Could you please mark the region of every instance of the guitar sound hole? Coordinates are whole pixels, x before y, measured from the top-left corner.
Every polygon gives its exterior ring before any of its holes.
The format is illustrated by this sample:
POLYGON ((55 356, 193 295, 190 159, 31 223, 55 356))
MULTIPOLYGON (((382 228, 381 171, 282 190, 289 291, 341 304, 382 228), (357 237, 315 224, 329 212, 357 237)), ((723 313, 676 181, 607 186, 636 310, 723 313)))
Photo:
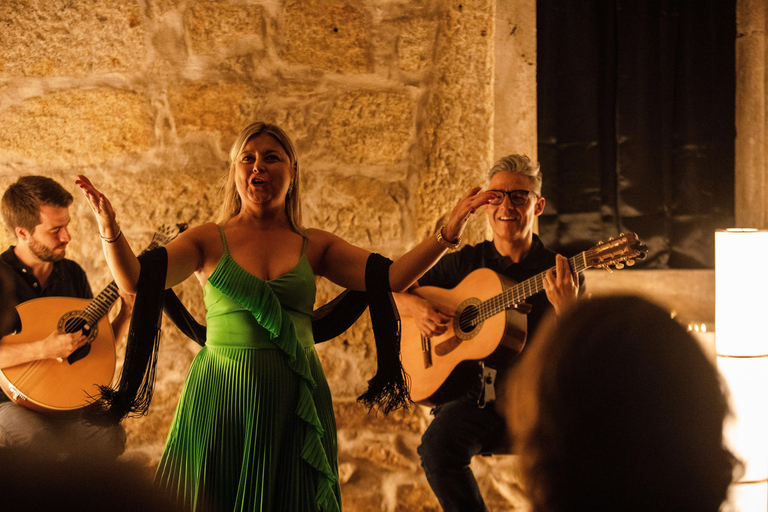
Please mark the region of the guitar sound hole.
MULTIPOLYGON (((81 331, 86 337, 90 337, 93 332, 93 326, 86 328, 88 324, 86 319, 77 315, 73 315, 68 318, 63 319, 60 330, 66 333, 75 333, 81 331)), ((89 354, 91 348, 90 341, 76 350, 66 358, 70 365, 84 358, 89 354)))
POLYGON ((84 335, 88 336, 91 330, 86 328, 87 323, 85 319, 80 317, 74 317, 69 319, 65 321, 63 332, 70 333, 74 333, 80 331, 82 331, 84 335))
POLYGON ((477 326, 478 308, 474 305, 469 305, 460 313, 459 322, 459 327, 462 332, 465 333, 471 332, 477 326))

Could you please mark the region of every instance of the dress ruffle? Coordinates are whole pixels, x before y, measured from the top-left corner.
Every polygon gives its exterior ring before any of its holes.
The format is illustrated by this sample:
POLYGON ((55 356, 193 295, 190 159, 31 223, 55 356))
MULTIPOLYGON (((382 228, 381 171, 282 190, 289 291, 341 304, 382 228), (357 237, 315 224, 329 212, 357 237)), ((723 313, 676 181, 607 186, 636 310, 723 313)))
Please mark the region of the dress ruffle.
POLYGON ((337 480, 332 470, 321 440, 324 433, 312 394, 317 385, 311 374, 306 354, 297 337, 292 319, 282 306, 267 282, 248 273, 232 260, 228 252, 221 257, 232 261, 222 261, 210 277, 208 281, 213 287, 230 297, 250 312, 259 324, 268 331, 273 342, 287 357, 289 368, 301 377, 297 405, 294 413, 308 426, 305 433, 301 455, 304 460, 318 472, 317 490, 315 500, 319 507, 327 512, 341 512, 334 490, 337 480))

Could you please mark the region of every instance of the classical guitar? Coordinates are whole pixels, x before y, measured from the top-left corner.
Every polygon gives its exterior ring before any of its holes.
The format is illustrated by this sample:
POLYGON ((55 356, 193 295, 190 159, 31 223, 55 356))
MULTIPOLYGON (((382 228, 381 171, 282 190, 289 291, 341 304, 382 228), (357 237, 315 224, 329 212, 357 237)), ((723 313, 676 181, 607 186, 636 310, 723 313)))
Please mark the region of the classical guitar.
MULTIPOLYGON (((403 368, 409 377, 409 390, 413 402, 433 406, 455 399, 474 380, 478 378, 478 360, 490 366, 506 366, 520 353, 526 341, 527 321, 525 315, 531 307, 524 303, 525 299, 543 290, 543 272, 519 284, 489 269, 479 269, 472 272, 454 288, 446 289, 430 286, 417 287, 414 293, 436 304, 440 304, 455 312, 452 326, 442 335, 432 338, 423 337, 412 318, 402 316, 401 360, 403 368)), ((633 265, 635 260, 645 258, 647 249, 633 232, 600 244, 569 259, 569 265, 574 273, 580 273, 589 268, 608 268, 611 264, 616 268, 633 265)))
MULTIPOLYGON (((116 364, 115 338, 109 320, 106 314, 119 296, 117 284, 113 281, 93 299, 86 299, 66 297, 45 297, 31 300, 18 305, 16 309, 20 322, 16 333, 2 338, 3 343, 26 343, 44 339, 55 330, 65 333, 83 332, 87 337, 86 343, 64 359, 46 359, 29 362, 0 370, 0 387, 13 402, 33 410, 44 412, 74 410, 86 406, 94 396, 98 396, 100 386, 110 384, 114 376, 116 364)), ((168 243, 187 227, 185 223, 172 226, 162 226, 154 235, 147 251, 168 243)))

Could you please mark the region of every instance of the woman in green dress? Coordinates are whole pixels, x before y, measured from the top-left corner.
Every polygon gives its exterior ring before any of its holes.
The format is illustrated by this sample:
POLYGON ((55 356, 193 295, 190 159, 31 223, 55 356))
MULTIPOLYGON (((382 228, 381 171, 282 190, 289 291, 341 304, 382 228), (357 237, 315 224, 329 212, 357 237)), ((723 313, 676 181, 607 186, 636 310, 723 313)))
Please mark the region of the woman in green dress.
MULTIPOLYGON (((167 253, 166 290, 194 274, 204 289, 208 340, 191 365, 155 479, 183 506, 194 511, 340 511, 341 505, 337 464, 336 430, 330 392, 314 346, 311 322, 315 295, 315 276, 322 276, 345 288, 364 291, 369 253, 324 230, 303 228, 301 220, 299 165, 292 140, 277 126, 256 122, 243 129, 230 152, 231 164, 218 223, 210 223, 189 229, 165 247, 167 253)), ((404 291, 458 240, 469 216, 493 196, 475 187, 455 206, 446 225, 389 266, 389 284, 392 291, 404 291)), ((130 294, 136 293, 142 267, 122 233, 109 200, 81 175, 77 182, 95 213, 109 266, 120 289, 130 294)))

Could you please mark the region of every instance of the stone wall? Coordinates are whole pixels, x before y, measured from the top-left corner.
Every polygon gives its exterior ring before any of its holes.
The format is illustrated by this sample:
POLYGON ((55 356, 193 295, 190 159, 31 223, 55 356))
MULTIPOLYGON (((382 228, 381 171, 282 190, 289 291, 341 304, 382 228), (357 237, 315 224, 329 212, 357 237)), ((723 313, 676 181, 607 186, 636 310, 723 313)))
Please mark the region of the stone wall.
MULTIPOLYGON (((214 219, 220 181, 227 170, 227 150, 241 127, 255 119, 281 124, 296 140, 301 162, 306 225, 329 230, 363 247, 395 258, 437 228, 457 198, 482 180, 497 151, 505 154, 518 148, 494 148, 494 139, 535 154, 535 3, 502 4, 504 17, 497 19, 493 0, 82 0, 2 0, 0 12, 0 190, 25 173, 50 175, 74 192, 74 175, 84 173, 111 198, 124 231, 136 251, 147 245, 158 225, 181 222, 197 225, 214 219), (498 106, 494 99, 506 79, 516 85, 508 96, 526 116, 499 116, 503 131, 493 124, 496 112, 508 112, 509 105, 498 106), (495 68, 496 54, 502 55, 503 70, 495 68)), ((429 420, 428 410, 417 406, 389 417, 369 413, 354 401, 374 372, 375 351, 366 318, 344 335, 319 347, 334 395, 338 420, 342 490, 346 511, 439 511, 414 451, 429 420)), ((183 381, 197 347, 165 321, 155 396, 148 416, 127 421, 129 440, 125 458, 142 462, 151 472, 158 460, 183 381)), ((79 193, 71 210, 73 239, 68 255, 86 268, 96 293, 111 280, 104 262, 95 222, 79 193)), ((518 507, 514 461, 508 456, 473 461, 492 510, 518 507)), ((178 294, 200 320, 204 315, 200 286, 191 279, 178 287, 178 294)), ((484 221, 478 215, 465 237, 470 243, 485 237, 484 221)), ((323 303, 339 290, 325 282, 319 287, 318 302, 323 303)), ((5 233, 0 240, 5 247, 14 241, 5 233)))

